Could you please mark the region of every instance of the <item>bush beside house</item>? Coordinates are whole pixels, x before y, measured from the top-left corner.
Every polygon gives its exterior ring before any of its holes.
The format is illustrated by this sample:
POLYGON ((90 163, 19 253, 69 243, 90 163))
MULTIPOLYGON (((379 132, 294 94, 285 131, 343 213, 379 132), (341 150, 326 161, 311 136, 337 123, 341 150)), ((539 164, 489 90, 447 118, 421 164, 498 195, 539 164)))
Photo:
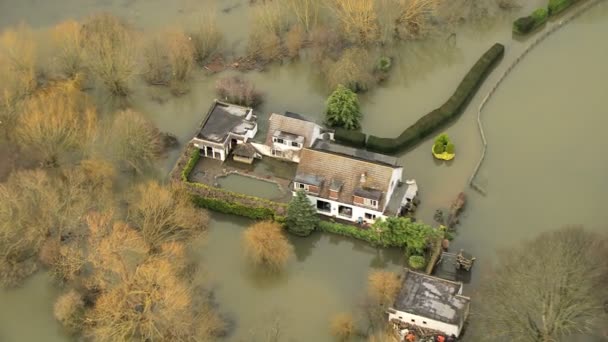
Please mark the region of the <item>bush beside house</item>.
POLYGON ((298 191, 289 203, 285 220, 285 226, 290 233, 300 236, 308 236, 316 229, 319 222, 319 218, 316 212, 316 209, 303 191, 298 191))
POLYGON ((348 88, 340 84, 327 100, 326 107, 326 120, 330 127, 340 127, 350 130, 359 128, 360 126, 361 115, 359 102, 357 94, 348 88))

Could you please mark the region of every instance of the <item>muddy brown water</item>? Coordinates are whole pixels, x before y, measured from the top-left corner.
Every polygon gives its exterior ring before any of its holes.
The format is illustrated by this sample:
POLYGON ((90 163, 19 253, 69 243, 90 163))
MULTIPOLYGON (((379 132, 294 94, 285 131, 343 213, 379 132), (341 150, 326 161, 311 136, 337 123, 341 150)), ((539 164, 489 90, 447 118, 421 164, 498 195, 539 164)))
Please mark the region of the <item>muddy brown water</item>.
MULTIPOLYGON (((409 43, 395 50, 396 59, 389 81, 361 97, 366 133, 393 136, 446 99, 478 57, 494 42, 502 42, 507 48, 505 58, 482 87, 460 119, 445 130, 456 144, 456 160, 448 163, 434 161, 430 152, 432 141, 426 141, 400 157, 407 178, 415 178, 420 186, 422 203, 417 217, 430 223, 435 209, 446 206, 461 191, 465 190, 469 199, 453 248, 465 248, 479 260, 465 291, 473 296, 485 264, 490 263, 499 249, 564 224, 583 224, 592 229, 605 230, 608 213, 602 206, 608 183, 608 163, 603 155, 605 129, 608 125, 605 81, 608 77, 608 45, 604 42, 608 28, 608 2, 603 2, 547 39, 531 53, 504 82, 487 106, 483 115, 489 144, 487 157, 479 174, 479 180, 489 193, 484 198, 467 187, 468 178, 478 159, 481 147, 475 119, 478 104, 501 72, 530 41, 513 40, 510 31, 511 17, 501 18, 490 24, 465 26, 457 31, 454 47, 443 39, 409 43)), ((249 221, 214 214, 210 234, 198 253, 205 270, 205 279, 214 290, 221 310, 234 322, 234 331, 227 339, 233 341, 257 340, 274 323, 281 328, 281 341, 329 341, 328 320, 333 313, 355 310, 364 292, 366 274, 373 268, 399 269, 402 261, 398 251, 378 251, 364 244, 348 239, 319 234, 307 239, 292 238, 297 256, 282 277, 272 277, 252 272, 242 257, 240 234, 249 221)), ((111 11, 146 29, 184 22, 202 8, 199 1, 90 1, 62 0, 53 2, 25 1, 0 1, 0 26, 5 27, 23 20, 34 26, 43 28, 65 18, 79 18, 98 10, 111 11)), ((52 318, 52 302, 59 290, 52 287, 44 274, 37 274, 16 290, 0 291, 0 341, 68 341, 52 318)), ((265 101, 258 111, 262 124, 269 112, 295 111, 321 120, 327 91, 319 80, 317 67, 302 63, 273 66, 265 73, 251 72, 246 75, 265 95, 265 101)), ((175 100, 164 90, 139 85, 133 100, 134 106, 151 117, 162 130, 175 134, 184 143, 190 138, 214 97, 214 78, 196 74, 190 94, 175 100), (152 97, 166 99, 161 104, 152 97)), ((225 1, 216 7, 221 25, 231 45, 242 49, 248 30, 246 1, 225 1)), ((159 166, 167 171, 177 157, 176 151, 159 166)), ((473 332, 468 332, 469 340, 475 341, 473 332)), ((526 7, 533 8, 537 3, 529 2, 526 7)))

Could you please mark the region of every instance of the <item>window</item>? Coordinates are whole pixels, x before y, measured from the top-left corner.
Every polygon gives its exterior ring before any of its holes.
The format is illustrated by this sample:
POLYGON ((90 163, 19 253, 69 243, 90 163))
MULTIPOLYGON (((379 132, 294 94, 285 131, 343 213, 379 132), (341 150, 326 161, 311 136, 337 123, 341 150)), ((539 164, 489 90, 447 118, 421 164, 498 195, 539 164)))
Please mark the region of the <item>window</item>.
POLYGON ((301 189, 305 189, 306 188, 305 184, 299 183, 298 184, 298 188, 301 189))
POLYGON ((293 142, 292 141, 291 146, 296 147, 300 147, 299 143, 295 142, 293 142))
POLYGON ((319 200, 317 200, 317 210, 320 211, 327 212, 331 212, 331 203, 325 201, 319 200))
POLYGON ((364 199, 364 204, 369 206, 376 207, 378 206, 378 202, 375 200, 369 199, 365 198, 367 199, 364 199))
POLYGON ((412 321, 410 322, 415 323, 415 320, 413 319, 410 320, 412 321))
POLYGON ((284 139, 280 138, 274 138, 274 142, 281 144, 284 144, 284 139))
POLYGON ((370 220, 374 220, 376 219, 376 215, 371 213, 366 213, 364 214, 365 218, 366 219, 370 220))
POLYGON ((338 212, 340 216, 351 218, 352 216, 352 208, 350 207, 340 205, 338 208, 338 212))
POLYGON ((399 319, 403 319, 403 317, 401 316, 399 316, 399 319))
POLYGON ((428 323, 425 321, 421 322, 426 325, 428 323))

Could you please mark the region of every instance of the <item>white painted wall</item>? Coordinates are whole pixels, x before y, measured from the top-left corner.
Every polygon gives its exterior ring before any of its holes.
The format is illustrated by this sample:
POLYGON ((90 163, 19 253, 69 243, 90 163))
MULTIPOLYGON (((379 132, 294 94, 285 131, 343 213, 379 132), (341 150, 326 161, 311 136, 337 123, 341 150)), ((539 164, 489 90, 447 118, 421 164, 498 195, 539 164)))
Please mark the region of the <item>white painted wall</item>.
POLYGON ((396 310, 395 309, 395 313, 389 312, 389 321, 396 319, 401 321, 405 323, 412 324, 420 327, 427 328, 435 330, 440 331, 449 336, 452 334, 458 337, 460 333, 461 327, 458 325, 442 322, 420 316, 396 310))
POLYGON ((316 207, 318 199, 330 203, 331 207, 331 212, 321 211, 317 210, 317 213, 327 216, 335 217, 340 219, 347 220, 353 222, 357 222, 359 217, 362 217, 364 222, 371 223, 380 218, 385 218, 382 212, 376 210, 359 207, 354 205, 317 197, 313 195, 307 194, 307 196, 313 205, 316 207), (341 216, 339 213, 339 207, 340 205, 347 207, 352 208, 352 217, 341 216), (376 215, 376 219, 365 219, 365 213, 376 215))

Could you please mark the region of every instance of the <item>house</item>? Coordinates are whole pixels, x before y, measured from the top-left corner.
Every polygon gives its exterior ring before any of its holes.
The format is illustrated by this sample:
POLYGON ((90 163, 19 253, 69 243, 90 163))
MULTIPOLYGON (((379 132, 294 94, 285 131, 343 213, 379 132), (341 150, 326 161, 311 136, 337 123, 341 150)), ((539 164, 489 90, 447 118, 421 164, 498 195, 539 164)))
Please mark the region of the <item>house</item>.
POLYGON ((245 143, 254 137, 258 128, 255 115, 253 113, 253 109, 232 104, 222 102, 215 100, 201 124, 196 136, 191 141, 200 151, 201 156, 217 159, 224 161, 233 149, 239 144, 245 143))
POLYGON ((305 191, 309 199, 315 206, 319 214, 354 222, 365 222, 372 223, 378 218, 385 217, 385 210, 390 202, 394 202, 398 208, 403 198, 403 192, 394 190, 401 184, 403 168, 397 164, 397 158, 340 145, 324 140, 318 140, 309 148, 303 148, 300 153, 300 160, 293 183, 293 191, 305 191))
POLYGON ((302 115, 290 112, 287 112, 283 115, 274 113, 270 115, 267 135, 264 144, 254 144, 255 148, 262 154, 267 156, 296 162, 300 162, 300 154, 303 148, 311 147, 315 141, 321 137, 324 132, 324 128, 302 115))
POLYGON ((462 295, 463 286, 462 282, 455 282, 416 272, 406 269, 400 290, 393 306, 388 311, 389 322, 397 321, 427 329, 438 331, 448 335, 459 336, 469 313, 470 298, 462 295))

